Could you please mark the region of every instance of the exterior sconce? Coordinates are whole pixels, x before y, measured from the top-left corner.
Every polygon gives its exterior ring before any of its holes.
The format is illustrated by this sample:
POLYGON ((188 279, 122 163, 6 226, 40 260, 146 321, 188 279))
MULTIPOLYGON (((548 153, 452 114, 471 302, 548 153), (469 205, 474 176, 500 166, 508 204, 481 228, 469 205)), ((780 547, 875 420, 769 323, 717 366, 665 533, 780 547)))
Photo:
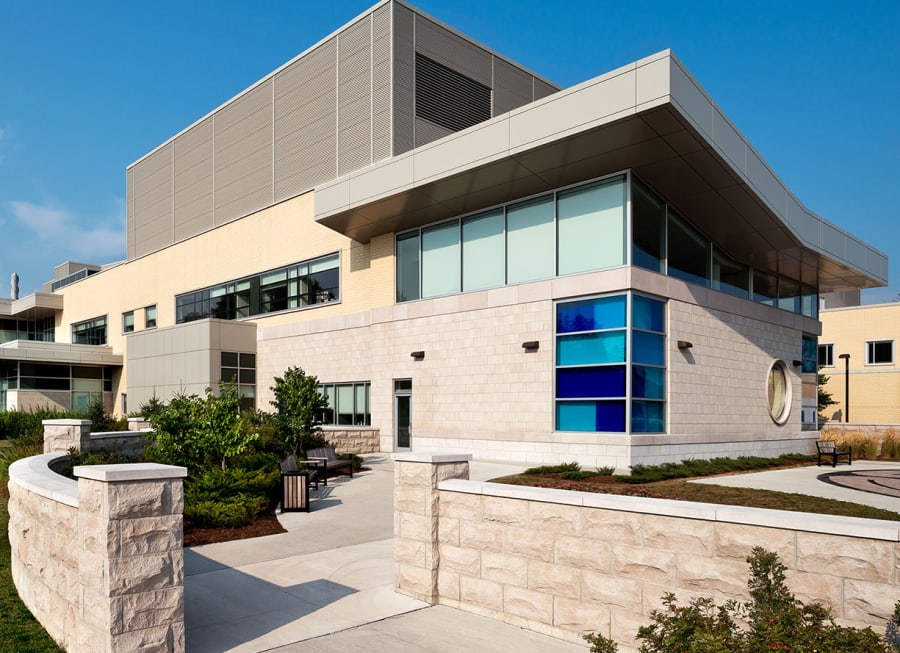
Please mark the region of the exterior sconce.
POLYGON ((794 367, 801 367, 802 365, 802 361, 800 360, 793 360, 792 363, 794 367))
POLYGON ((678 340, 677 342, 677 346, 679 350, 684 350, 691 349, 693 345, 691 342, 682 340, 678 340))
POLYGON ((424 359, 425 357, 425 352, 423 351, 414 351, 410 353, 410 355, 414 360, 420 361, 424 359))
POLYGON ((526 341, 522 343, 522 347, 526 352, 530 352, 537 351, 539 348, 540 342, 535 340, 536 341, 526 341))

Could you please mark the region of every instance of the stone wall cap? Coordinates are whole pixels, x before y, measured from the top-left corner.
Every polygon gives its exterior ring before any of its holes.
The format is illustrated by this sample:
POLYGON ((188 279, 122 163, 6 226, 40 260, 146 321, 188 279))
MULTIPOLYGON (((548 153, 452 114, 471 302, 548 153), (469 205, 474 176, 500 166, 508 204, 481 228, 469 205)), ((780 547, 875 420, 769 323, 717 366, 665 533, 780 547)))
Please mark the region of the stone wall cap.
POLYGON ((47 419, 42 421, 42 425, 77 426, 91 425, 91 420, 71 419, 47 419))
POLYGON ((417 452, 415 453, 409 452, 393 453, 393 460, 399 462, 443 463, 468 462, 472 460, 472 454, 462 453, 417 452))
POLYGON ((57 452, 38 455, 17 460, 10 465, 8 470, 10 481, 28 491, 38 495, 74 507, 78 507, 78 490, 76 481, 56 473, 49 466, 53 461, 66 457, 57 452))
POLYGON ((187 467, 165 465, 154 463, 137 463, 133 464, 89 465, 75 466, 73 472, 77 477, 106 482, 134 481, 145 480, 162 480, 174 478, 183 478, 187 476, 187 467))
POLYGON ((116 438, 144 438, 148 432, 152 432, 152 429, 141 429, 139 430, 120 431, 98 432, 92 432, 90 435, 91 439, 99 439, 97 440, 116 438))
POLYGON ((716 522, 777 528, 784 530, 863 538, 894 542, 900 541, 900 522, 788 511, 662 499, 511 485, 491 482, 449 479, 438 483, 439 491, 445 491, 584 507, 716 522))

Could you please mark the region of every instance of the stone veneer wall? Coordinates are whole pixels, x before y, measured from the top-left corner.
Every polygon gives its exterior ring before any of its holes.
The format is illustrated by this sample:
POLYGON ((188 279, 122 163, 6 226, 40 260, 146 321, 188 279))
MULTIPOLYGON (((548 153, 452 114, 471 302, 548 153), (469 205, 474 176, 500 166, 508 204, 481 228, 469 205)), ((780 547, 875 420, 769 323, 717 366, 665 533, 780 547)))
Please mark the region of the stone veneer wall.
POLYGON ((674 592, 682 603, 697 595, 712 596, 718 604, 730 599, 747 600, 748 555, 756 544, 778 553, 788 569, 788 584, 799 599, 829 605, 840 623, 883 632, 900 592, 897 570, 900 563, 900 524, 892 522, 514 486, 466 481, 468 474, 467 455, 396 454, 395 459, 395 590, 431 603, 452 606, 578 643, 583 633, 596 632, 617 639, 623 652, 637 650, 633 637, 666 592, 674 592))
POLYGON ((380 452, 381 442, 378 428, 367 427, 357 427, 323 426, 322 430, 324 436, 329 443, 333 445, 338 453, 366 454, 380 452))
POLYGON ((137 456, 142 454, 147 444, 146 436, 149 429, 149 423, 141 418, 129 418, 128 422, 131 430, 127 431, 99 432, 91 433, 91 420, 69 419, 61 419, 43 420, 44 444, 44 453, 65 452, 72 448, 81 451, 112 450, 124 455, 137 456))
POLYGON ((843 434, 848 433, 861 433, 872 436, 883 436, 887 431, 892 430, 900 432, 900 424, 887 424, 843 423, 835 423, 829 422, 821 426, 820 434, 823 439, 839 437, 843 434))
POLYGON ((47 465, 61 456, 55 452, 16 461, 9 467, 9 536, 12 554, 11 568, 13 580, 23 602, 57 642, 70 653, 102 653, 144 651, 184 651, 183 533, 182 526, 184 468, 152 464, 89 466, 75 467, 77 482, 53 473, 47 465))

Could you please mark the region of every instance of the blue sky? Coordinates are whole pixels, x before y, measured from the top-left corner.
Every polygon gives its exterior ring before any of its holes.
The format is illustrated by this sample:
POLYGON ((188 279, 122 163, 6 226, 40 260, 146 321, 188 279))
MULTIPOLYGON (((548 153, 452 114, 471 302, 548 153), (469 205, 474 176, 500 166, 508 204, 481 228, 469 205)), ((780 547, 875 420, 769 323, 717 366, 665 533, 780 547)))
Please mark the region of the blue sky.
MULTIPOLYGON (((4 0, 0 5, 0 245, 0 296, 9 296, 8 279, 13 270, 21 276, 21 294, 37 290, 52 277, 53 267, 66 260, 106 263, 125 256, 125 167, 369 7, 375 0, 233 2, 228 0, 131 2, 4 0)), ((529 0, 422 0, 414 5, 558 84, 569 86, 665 48, 671 48, 804 205, 886 253, 892 261, 889 287, 864 292, 865 302, 890 301, 900 295, 900 242, 894 193, 900 180, 900 3, 894 2, 670 2, 611 3, 588 0, 557 2, 529 0)))

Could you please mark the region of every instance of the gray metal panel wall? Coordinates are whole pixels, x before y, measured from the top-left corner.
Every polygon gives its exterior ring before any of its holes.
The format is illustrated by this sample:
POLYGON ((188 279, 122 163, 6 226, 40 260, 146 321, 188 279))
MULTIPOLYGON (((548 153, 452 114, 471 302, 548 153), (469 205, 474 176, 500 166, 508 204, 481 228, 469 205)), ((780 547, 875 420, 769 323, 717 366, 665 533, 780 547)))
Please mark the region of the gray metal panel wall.
POLYGON ((533 101, 534 79, 532 75, 521 69, 498 57, 493 57, 494 68, 493 73, 494 84, 493 101, 493 116, 503 114, 533 101))
POLYGON ((174 241, 178 242, 212 228, 215 224, 214 217, 214 118, 209 117, 177 138, 174 143, 174 241))
POLYGON ((134 168, 126 169, 126 253, 128 259, 133 258, 135 249, 134 240, 135 221, 134 200, 134 168))
POLYGON ((337 37, 324 43, 277 74, 275 78, 275 202, 295 196, 320 182, 337 177, 337 140, 335 127, 337 118, 336 67, 337 37))
POLYGON ((416 147, 424 145, 454 133, 453 131, 429 121, 417 117, 415 120, 415 131, 416 147))
POLYGON ((534 82, 534 100, 538 100, 557 92, 560 89, 549 84, 535 77, 534 82))
POLYGON ((491 53, 422 16, 417 13, 415 22, 416 51, 488 87, 492 87, 492 57, 491 53))
POLYGON ((272 129, 272 103, 273 81, 268 79, 257 87, 228 104, 215 114, 215 224, 219 225, 244 216, 273 202, 272 129))
POLYGON ((414 62, 415 58, 414 27, 414 13, 405 6, 394 4, 393 9, 393 125, 393 152, 395 156, 413 149, 414 145, 415 118, 414 113, 414 62))
POLYGON ((338 176, 343 175, 371 164, 372 105, 371 44, 372 31, 371 14, 341 32, 338 37, 338 176))
POLYGON ((173 201, 173 182, 172 169, 173 143, 170 142, 142 161, 142 165, 134 170, 133 193, 134 215, 138 217, 134 226, 134 256, 141 256, 166 246, 172 242, 173 201))
POLYGON ((373 13, 372 18, 372 162, 388 158, 392 154, 391 141, 391 6, 384 5, 373 13))

